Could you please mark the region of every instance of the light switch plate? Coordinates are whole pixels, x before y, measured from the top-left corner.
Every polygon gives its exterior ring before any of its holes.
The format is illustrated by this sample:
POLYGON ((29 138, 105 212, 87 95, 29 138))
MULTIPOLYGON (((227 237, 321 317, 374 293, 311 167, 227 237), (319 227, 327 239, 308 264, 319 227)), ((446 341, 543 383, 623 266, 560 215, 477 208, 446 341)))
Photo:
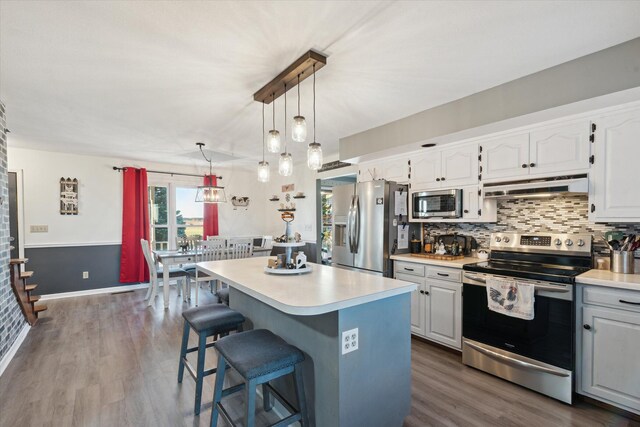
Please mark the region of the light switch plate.
POLYGON ((44 233, 48 232, 48 225, 31 225, 30 228, 30 232, 33 233, 44 233))
POLYGON ((342 343, 341 341, 342 353, 343 355, 354 351, 358 350, 359 345, 358 328, 355 328, 350 330, 342 332, 342 343))

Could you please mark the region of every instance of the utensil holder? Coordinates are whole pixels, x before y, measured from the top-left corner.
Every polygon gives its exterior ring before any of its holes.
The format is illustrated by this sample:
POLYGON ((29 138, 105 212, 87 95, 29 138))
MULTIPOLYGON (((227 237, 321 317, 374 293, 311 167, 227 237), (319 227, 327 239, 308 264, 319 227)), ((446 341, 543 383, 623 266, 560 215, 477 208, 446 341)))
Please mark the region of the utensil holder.
POLYGON ((634 274, 634 252, 630 251, 618 251, 612 250, 610 253, 610 270, 615 273, 634 274))

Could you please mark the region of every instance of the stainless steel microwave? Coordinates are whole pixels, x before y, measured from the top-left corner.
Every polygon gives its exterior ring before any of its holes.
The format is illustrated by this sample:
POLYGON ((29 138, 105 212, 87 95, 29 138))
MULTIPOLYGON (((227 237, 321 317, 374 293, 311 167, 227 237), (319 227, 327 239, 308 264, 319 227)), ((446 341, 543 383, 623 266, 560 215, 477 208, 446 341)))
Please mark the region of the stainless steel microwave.
POLYGON ((462 189, 455 189, 453 190, 419 191, 412 193, 412 200, 411 219, 416 220, 432 218, 458 218, 462 217, 462 189))

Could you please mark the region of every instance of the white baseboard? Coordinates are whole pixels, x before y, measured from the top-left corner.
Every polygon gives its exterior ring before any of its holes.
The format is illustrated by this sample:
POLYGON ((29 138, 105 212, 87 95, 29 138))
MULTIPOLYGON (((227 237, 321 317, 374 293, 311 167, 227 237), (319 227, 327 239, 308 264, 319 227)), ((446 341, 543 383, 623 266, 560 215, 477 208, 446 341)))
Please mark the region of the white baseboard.
POLYGON ((110 287, 79 291, 67 292, 54 294, 42 295, 40 301, 83 296, 119 292, 133 290, 144 289, 148 288, 149 284, 147 283, 141 283, 139 284, 127 285, 110 287))
POLYGON ((14 342, 0 362, 0 376, 1 376, 15 355, 17 351, 25 339, 31 327, 26 321, 23 327, 18 336, 14 342))

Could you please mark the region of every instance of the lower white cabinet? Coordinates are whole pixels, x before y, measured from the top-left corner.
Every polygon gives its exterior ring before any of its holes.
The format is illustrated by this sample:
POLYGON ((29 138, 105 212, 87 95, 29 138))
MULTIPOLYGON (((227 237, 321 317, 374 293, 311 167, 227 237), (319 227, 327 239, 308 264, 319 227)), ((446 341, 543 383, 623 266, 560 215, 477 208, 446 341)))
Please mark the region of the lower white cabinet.
POLYGON ((591 286, 581 286, 578 291, 580 305, 577 318, 578 357, 577 370, 578 377, 577 392, 622 408, 640 415, 640 291, 630 291, 591 286))
POLYGON ((462 287, 460 269, 426 265, 421 263, 400 262, 395 261, 395 279, 416 283, 419 287, 411 295, 411 332, 416 335, 459 350, 461 349, 461 325, 462 321, 461 306, 462 287))

